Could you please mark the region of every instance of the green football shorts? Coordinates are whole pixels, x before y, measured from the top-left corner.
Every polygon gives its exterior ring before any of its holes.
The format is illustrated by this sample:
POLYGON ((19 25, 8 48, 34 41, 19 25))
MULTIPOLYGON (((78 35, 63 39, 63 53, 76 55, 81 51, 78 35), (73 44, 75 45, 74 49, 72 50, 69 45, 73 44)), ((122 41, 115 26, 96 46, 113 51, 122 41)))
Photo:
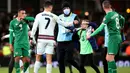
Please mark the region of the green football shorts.
POLYGON ((119 51, 122 39, 121 40, 121 35, 111 35, 113 36, 109 36, 108 45, 108 54, 112 54, 116 55, 118 52, 119 51))
POLYGON ((21 45, 14 44, 14 57, 18 56, 22 57, 20 56, 25 57, 29 57, 30 55, 29 56, 29 51, 30 47, 21 45))

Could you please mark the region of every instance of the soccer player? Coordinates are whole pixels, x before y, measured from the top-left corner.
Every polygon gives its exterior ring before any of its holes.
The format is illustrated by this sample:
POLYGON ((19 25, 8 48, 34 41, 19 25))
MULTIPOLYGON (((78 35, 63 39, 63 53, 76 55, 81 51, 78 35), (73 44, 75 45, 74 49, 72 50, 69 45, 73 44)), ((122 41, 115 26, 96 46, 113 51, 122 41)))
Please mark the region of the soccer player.
POLYGON ((124 22, 124 17, 118 14, 117 12, 113 11, 111 5, 109 1, 104 1, 102 4, 103 8, 106 13, 106 16, 104 18, 102 23, 98 29, 97 27, 97 30, 93 32, 90 36, 87 36, 87 39, 94 36, 100 32, 102 30, 103 30, 104 27, 107 26, 108 32, 108 34, 109 32, 108 37, 109 35, 108 40, 109 38, 108 42, 108 46, 106 58, 108 65, 108 73, 117 73, 117 72, 116 68, 117 69, 115 61, 115 59, 114 59, 116 54, 117 54, 120 47, 121 41, 122 41, 121 38, 120 30, 123 26, 124 22))
POLYGON ((26 71, 29 65, 30 60, 29 57, 29 52, 28 52, 30 48, 28 33, 28 24, 26 22, 27 20, 32 21, 34 20, 34 18, 26 17, 26 11, 23 9, 19 9, 18 12, 18 16, 10 22, 9 31, 10 31, 10 35, 9 39, 10 47, 11 51, 12 51, 14 52, 15 62, 16 73, 20 73, 20 70, 19 61, 22 55, 22 59, 24 63, 24 67, 23 72, 27 72, 26 71), (13 46, 13 42, 14 40, 14 44, 13 46))
MULTIPOLYGON (((40 68, 40 59, 42 54, 46 53, 46 59, 47 63, 46 68, 46 73, 51 73, 52 71, 52 53, 53 55, 55 41, 54 40, 54 30, 56 23, 56 22, 61 24, 63 26, 72 26, 73 22, 71 22, 66 23, 64 22, 60 19, 55 14, 51 13, 52 9, 53 9, 53 5, 52 2, 48 1, 46 1, 44 5, 44 11, 36 15, 36 16, 33 26, 32 30, 31 35, 32 38, 34 43, 36 43, 35 41, 35 37, 34 36, 36 32, 38 26, 39 30, 38 38, 37 42, 38 42, 37 45, 37 50, 36 61, 34 67, 34 73, 38 73, 38 69, 40 68)), ((77 23, 77 21, 76 21, 73 23, 77 23)))
MULTIPOLYGON (((12 73, 14 65, 14 56, 12 51, 11 58, 9 64, 9 68, 8 73, 12 73)), ((2 40, 7 39, 11 36, 8 34, 3 36, 2 36, 1 40, 2 38, 2 40)), ((21 65, 23 68, 23 64, 21 60, 20 60, 19 65, 20 63, 20 67, 21 65)), ((14 20, 17 16, 17 15, 16 13, 13 17, 14 20)), ((29 70, 28 70, 24 73, 29 73, 29 70)), ((19 68, 23 69, 21 67, 19 68)))

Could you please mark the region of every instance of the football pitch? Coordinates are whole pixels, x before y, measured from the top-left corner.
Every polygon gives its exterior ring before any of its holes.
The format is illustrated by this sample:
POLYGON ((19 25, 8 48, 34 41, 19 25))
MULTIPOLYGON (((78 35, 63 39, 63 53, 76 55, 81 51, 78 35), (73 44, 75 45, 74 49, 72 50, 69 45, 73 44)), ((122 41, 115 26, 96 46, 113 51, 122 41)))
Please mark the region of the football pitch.
MULTIPOLYGON (((116 73, 130 73, 130 67, 123 67, 121 68, 116 69, 119 71, 116 73)), ((0 67, 0 73, 8 73, 8 68, 6 67, 0 67)), ((97 73, 90 67, 86 67, 87 73, 97 73)), ((46 68, 45 67, 41 67, 43 68, 40 68, 39 73, 47 73, 45 72, 46 70, 46 68)), ((59 72, 58 68, 53 68, 52 73, 59 73, 59 72)), ((74 67, 73 69, 73 73, 79 73, 74 67)), ((70 73, 69 69, 68 68, 67 66, 66 68, 66 73, 70 73)), ((30 70, 30 73, 33 73, 33 68, 30 68, 29 72, 30 70)), ((101 73, 103 73, 103 68, 99 68, 101 73)), ((14 68, 13 73, 15 73, 15 69, 14 68)))

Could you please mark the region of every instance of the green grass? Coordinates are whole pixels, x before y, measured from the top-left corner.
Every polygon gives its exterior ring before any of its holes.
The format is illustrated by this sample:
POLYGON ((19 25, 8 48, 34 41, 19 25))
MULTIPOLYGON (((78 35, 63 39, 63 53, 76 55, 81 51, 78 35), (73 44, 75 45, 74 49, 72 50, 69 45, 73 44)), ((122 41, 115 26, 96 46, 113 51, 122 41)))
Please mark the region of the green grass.
MULTIPOLYGON (((130 73, 130 67, 122 67, 124 68, 120 68, 116 69, 118 70, 118 73, 130 73)), ((8 68, 6 67, 0 67, 0 73, 8 73, 8 68)), ((97 73, 90 67, 86 67, 87 71, 87 73, 97 73)), ((39 73, 46 73, 45 70, 46 70, 45 67, 41 67, 43 68, 40 68, 39 73)), ((59 72, 58 68, 53 68, 52 73, 59 73, 59 72)), ((73 73, 79 73, 74 67, 73 69, 73 73)), ((66 67, 66 73, 70 73, 68 67, 66 67)), ((33 68, 30 68, 30 73, 33 73, 33 68)), ((103 73, 103 69, 101 68, 99 68, 101 72, 102 73, 103 73)), ((14 68, 13 73, 15 73, 15 69, 14 68)))

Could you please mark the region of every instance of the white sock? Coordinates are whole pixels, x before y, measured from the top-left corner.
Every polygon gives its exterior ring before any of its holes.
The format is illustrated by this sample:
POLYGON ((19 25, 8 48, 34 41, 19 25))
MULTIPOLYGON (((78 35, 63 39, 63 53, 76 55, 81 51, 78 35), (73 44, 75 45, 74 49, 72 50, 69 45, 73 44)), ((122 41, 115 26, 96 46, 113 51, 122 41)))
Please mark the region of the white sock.
MULTIPOLYGON (((20 67, 24 66, 23 65, 23 64, 22 60, 19 61, 20 67)), ((29 67, 28 67, 25 73, 29 73, 29 67)), ((23 73, 23 70, 20 72, 23 73)))
POLYGON ((38 73, 39 67, 40 69, 41 63, 38 61, 36 61, 34 67, 34 73, 38 73))
POLYGON ((23 61, 21 60, 19 60, 19 64, 21 68, 23 65, 23 61))
POLYGON ((46 69, 46 73, 51 73, 52 71, 52 64, 47 64, 46 69))

